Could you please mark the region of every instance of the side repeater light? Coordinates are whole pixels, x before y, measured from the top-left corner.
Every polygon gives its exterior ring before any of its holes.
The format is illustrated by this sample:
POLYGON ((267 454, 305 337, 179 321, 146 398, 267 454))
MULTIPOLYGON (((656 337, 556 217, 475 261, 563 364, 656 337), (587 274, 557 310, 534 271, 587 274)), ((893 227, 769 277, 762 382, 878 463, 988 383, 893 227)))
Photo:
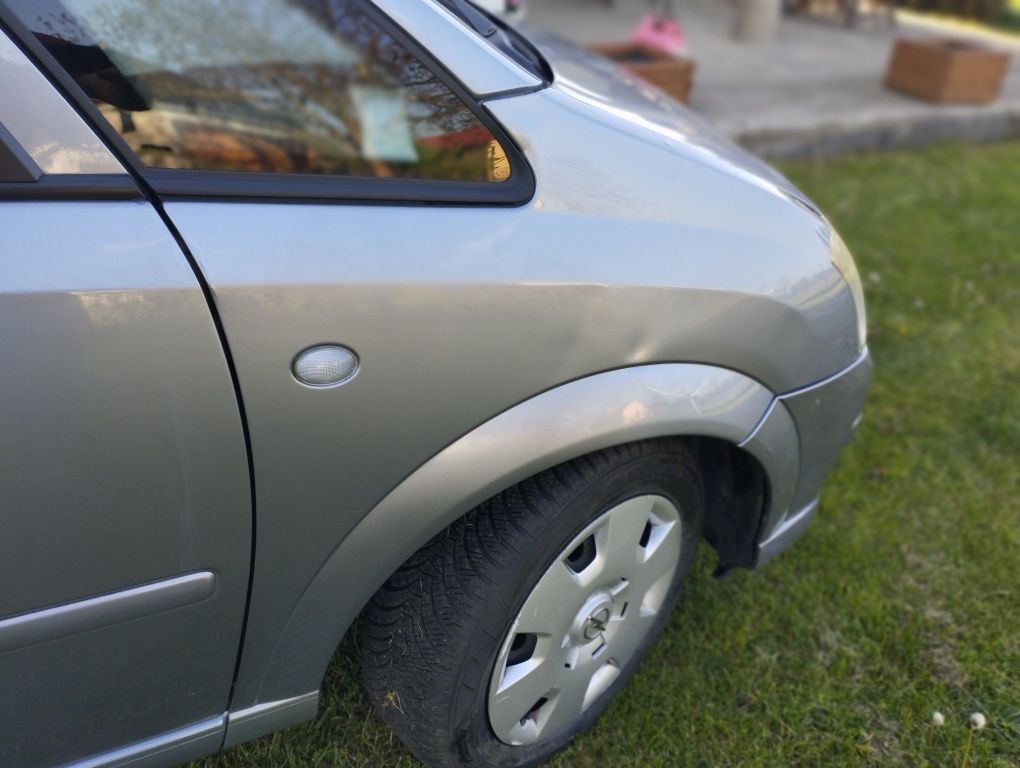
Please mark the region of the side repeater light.
POLYGON ((338 386, 352 379, 359 368, 359 359, 353 351, 340 345, 327 344, 313 346, 302 351, 295 358, 292 364, 292 372, 295 379, 302 384, 315 388, 326 388, 338 386))

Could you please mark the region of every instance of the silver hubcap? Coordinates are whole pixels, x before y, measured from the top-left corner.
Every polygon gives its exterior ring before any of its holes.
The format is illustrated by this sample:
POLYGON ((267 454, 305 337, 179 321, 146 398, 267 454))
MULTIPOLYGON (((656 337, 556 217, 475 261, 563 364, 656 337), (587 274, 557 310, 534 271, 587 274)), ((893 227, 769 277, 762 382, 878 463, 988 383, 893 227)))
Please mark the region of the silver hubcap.
POLYGON ((562 551, 531 592, 502 645, 490 680, 488 706, 490 724, 498 739, 510 745, 527 745, 556 735, 593 704, 624 669, 651 630, 669 590, 681 553, 681 521, 677 509, 664 496, 644 495, 619 504, 597 518, 562 551))

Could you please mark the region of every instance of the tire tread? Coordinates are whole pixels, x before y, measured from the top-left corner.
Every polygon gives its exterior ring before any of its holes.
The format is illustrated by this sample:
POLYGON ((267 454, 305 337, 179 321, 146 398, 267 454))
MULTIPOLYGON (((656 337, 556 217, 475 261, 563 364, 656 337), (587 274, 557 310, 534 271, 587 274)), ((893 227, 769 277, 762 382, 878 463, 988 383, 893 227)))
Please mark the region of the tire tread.
POLYGON ((481 614, 492 609, 494 598, 499 608, 509 612, 513 606, 498 604, 500 582, 512 573, 556 512, 612 469, 644 456, 666 453, 678 461, 678 470, 687 472, 701 484, 696 461, 686 442, 677 438, 663 438, 615 447, 569 461, 525 480, 486 501, 445 529, 405 562, 379 590, 362 613, 360 633, 363 677, 368 696, 397 735, 429 766, 466 766, 464 753, 448 741, 449 708, 457 688, 487 685, 488 670, 477 662, 466 670, 464 651, 481 620, 481 614))

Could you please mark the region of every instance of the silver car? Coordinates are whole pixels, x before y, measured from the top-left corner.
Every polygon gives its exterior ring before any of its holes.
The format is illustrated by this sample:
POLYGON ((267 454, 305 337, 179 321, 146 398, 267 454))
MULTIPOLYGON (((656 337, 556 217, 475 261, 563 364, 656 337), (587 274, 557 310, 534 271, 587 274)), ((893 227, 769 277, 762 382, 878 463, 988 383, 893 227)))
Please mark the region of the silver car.
POLYGON ((798 189, 700 124, 688 111, 618 68, 550 38, 529 40, 461 0, 7 0, 0 5, 0 354, 0 766, 176 765, 314 717, 325 670, 343 634, 359 620, 365 683, 383 719, 431 766, 529 766, 546 759, 597 718, 655 640, 678 596, 702 537, 717 551, 721 569, 760 567, 791 543, 815 515, 824 478, 859 421, 870 372, 860 278, 840 237, 798 189))

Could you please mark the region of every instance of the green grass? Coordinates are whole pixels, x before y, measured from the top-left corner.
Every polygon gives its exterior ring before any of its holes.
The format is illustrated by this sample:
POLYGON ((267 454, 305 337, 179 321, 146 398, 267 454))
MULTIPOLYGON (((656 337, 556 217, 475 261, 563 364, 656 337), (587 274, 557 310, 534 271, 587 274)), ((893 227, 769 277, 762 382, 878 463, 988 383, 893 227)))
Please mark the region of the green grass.
POLYGON ((992 25, 1010 32, 1020 32, 1020 0, 1010 0, 1000 19, 992 25))
MULTIPOLYGON (((704 546, 683 602, 647 662, 598 724, 552 764, 559 768, 619 766, 959 766, 971 736, 969 766, 1020 766, 1020 143, 978 147, 949 145, 920 152, 859 157, 785 167, 790 176, 827 211, 855 252, 866 283, 876 375, 864 425, 826 486, 820 518, 798 545, 762 571, 712 580, 713 554, 704 546), (980 710, 990 718, 988 728, 974 734, 964 726, 969 712, 980 710), (933 710, 945 713, 946 726, 929 726, 933 710)), ((252 766, 411 766, 417 764, 375 717, 359 690, 355 652, 348 638, 329 671, 320 718, 201 763, 202 768, 252 766)))
POLYGON ((1002 25, 1015 29, 1020 27, 1020 0, 1010 0, 1006 12, 1002 21, 1002 25))

